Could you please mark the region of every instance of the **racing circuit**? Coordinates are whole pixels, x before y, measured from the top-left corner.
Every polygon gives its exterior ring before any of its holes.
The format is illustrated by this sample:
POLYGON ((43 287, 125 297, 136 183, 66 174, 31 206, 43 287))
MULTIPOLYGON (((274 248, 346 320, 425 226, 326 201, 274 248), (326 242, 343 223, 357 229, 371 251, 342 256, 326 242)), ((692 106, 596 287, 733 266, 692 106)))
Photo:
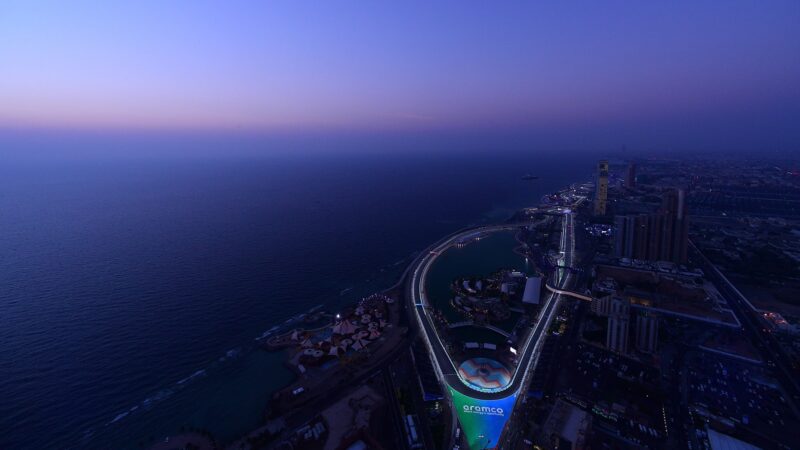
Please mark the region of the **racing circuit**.
MULTIPOLYGON (((440 254, 461 240, 477 233, 489 233, 515 229, 520 225, 495 225, 465 230, 450 236, 435 244, 415 262, 406 290, 409 304, 420 330, 432 361, 439 382, 445 387, 451 407, 457 416, 469 448, 496 448, 515 407, 519 393, 524 391, 537 362, 542 339, 557 310, 557 306, 562 294, 575 296, 574 292, 563 290, 570 285, 572 276, 571 271, 558 267, 550 276, 556 287, 547 286, 549 294, 545 296, 539 313, 518 351, 518 365, 511 373, 489 361, 454 361, 437 331, 430 313, 431 306, 425 292, 426 275, 434 262, 440 254)), ((560 266, 572 266, 574 249, 574 214, 568 210, 562 215, 561 251, 560 266)))

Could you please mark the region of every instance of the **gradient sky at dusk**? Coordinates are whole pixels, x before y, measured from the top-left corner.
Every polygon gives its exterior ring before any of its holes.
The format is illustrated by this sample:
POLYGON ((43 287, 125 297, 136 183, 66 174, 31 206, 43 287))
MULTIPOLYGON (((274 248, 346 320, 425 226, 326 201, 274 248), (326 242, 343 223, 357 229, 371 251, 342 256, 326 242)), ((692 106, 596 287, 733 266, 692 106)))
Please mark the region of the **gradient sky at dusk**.
POLYGON ((2 129, 60 128, 97 129, 247 129, 265 131, 343 130, 371 132, 477 129, 558 130, 591 136, 601 129, 626 136, 647 128, 651 140, 688 131, 703 139, 750 130, 753 143, 775 137, 774 145, 790 146, 800 141, 800 57, 800 1, 583 2, 160 2, 68 2, 4 1, 0 6, 0 122, 2 129))

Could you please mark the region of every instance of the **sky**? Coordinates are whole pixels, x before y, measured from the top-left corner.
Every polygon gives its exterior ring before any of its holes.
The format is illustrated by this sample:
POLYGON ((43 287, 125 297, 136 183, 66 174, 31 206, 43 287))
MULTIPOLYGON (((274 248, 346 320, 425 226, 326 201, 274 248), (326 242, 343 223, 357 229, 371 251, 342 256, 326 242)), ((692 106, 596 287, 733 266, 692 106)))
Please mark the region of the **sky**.
POLYGON ((516 136, 532 142, 569 147, 615 145, 724 148, 770 146, 790 151, 800 144, 800 2, 792 1, 542 2, 413 1, 393 2, 336 1, 206 2, 81 2, 0 1, 0 134, 62 130, 149 132, 252 132, 277 135, 449 135, 516 136))

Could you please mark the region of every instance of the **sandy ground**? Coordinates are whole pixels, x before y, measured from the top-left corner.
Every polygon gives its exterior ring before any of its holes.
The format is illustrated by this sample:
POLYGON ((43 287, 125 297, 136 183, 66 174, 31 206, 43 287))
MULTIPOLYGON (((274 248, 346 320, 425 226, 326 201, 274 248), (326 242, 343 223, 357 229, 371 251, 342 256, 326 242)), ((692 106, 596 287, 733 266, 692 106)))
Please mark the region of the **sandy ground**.
MULTIPOLYGON (((394 351, 403 342, 408 328, 399 326, 399 318, 404 312, 398 299, 403 296, 394 294, 395 302, 389 306, 389 321, 393 326, 386 329, 382 337, 369 346, 366 351, 357 353, 351 362, 342 362, 327 369, 310 374, 299 375, 298 379, 276 393, 278 398, 273 400, 273 404, 285 417, 298 416, 309 417, 313 415, 314 405, 336 395, 335 392, 344 391, 353 386, 352 380, 375 369, 387 355, 394 351), (297 396, 290 395, 291 391, 302 386, 305 390, 304 394, 297 396)), ((250 448, 246 443, 248 438, 257 436, 266 430, 267 426, 262 426, 226 447, 239 449, 244 443, 244 448, 250 448)), ((341 428, 336 425, 329 428, 330 432, 337 430, 347 431, 351 429, 350 425, 341 428)), ((339 442, 342 436, 328 437, 328 442, 339 442)), ((351 424, 353 416, 352 411, 347 416, 351 424)), ((287 426, 291 428, 296 425, 293 420, 287 426)), ((292 357, 287 364, 291 367, 292 357)), ((353 393, 347 397, 352 398, 353 393)), ((349 406, 345 400, 344 405, 349 406)))
POLYGON ((329 435, 323 450, 333 450, 339 445, 345 435, 349 433, 353 426, 354 417, 356 412, 351 404, 351 400, 363 399, 369 397, 377 403, 382 401, 382 397, 377 394, 371 387, 364 385, 347 396, 343 398, 322 412, 322 415, 326 422, 329 430, 329 435))

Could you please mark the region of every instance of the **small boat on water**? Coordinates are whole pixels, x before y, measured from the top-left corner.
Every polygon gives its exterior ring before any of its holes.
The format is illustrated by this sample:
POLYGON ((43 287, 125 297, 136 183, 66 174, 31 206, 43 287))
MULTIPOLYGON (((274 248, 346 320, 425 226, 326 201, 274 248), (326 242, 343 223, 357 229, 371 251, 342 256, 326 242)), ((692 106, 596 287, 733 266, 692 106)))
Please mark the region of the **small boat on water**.
POLYGON ((536 180, 540 177, 531 174, 529 173, 526 174, 522 176, 522 180, 526 180, 527 181, 532 180, 536 180))

